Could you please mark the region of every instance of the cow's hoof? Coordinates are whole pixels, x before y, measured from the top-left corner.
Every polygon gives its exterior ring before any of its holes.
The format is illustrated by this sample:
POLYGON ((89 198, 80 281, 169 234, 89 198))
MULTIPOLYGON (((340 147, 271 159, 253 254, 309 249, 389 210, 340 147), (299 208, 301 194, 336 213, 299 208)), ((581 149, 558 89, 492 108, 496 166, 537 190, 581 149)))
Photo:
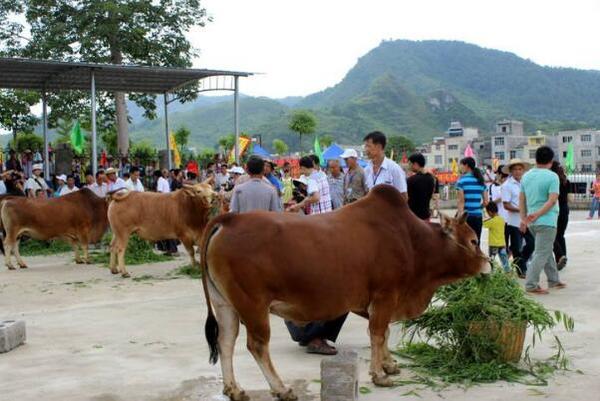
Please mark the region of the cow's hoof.
POLYGON ((383 387, 390 387, 394 386, 393 380, 389 377, 386 375, 372 375, 372 381, 376 386, 383 387))
POLYGON ((20 264, 19 266, 21 269, 25 269, 29 267, 25 264, 20 264))
POLYGON ((118 274, 119 272, 119 271, 115 269, 112 269, 110 270, 112 274, 118 274))
POLYGON ((94 263, 90 260, 86 260, 85 263, 86 264, 91 265, 94 263))
POLYGON ((75 260, 75 263, 78 264, 83 264, 86 263, 82 260, 75 260))
POLYGON ((16 268, 14 266, 10 265, 9 265, 6 267, 10 270, 16 270, 16 268))
POLYGON ((298 400, 298 398, 294 393, 292 389, 288 389, 288 390, 282 393, 275 393, 273 394, 278 400, 283 401, 294 401, 298 400))
POLYGON ((400 373, 400 368, 397 363, 393 362, 383 363, 383 369, 386 374, 391 375, 396 375, 400 373))
POLYGON ((129 278, 130 276, 130 274, 126 272, 127 273, 123 273, 122 276, 122 278, 129 278))
POLYGON ((244 391, 237 388, 234 389, 228 386, 224 389, 223 394, 230 398, 231 401, 248 401, 251 399, 250 398, 244 391))

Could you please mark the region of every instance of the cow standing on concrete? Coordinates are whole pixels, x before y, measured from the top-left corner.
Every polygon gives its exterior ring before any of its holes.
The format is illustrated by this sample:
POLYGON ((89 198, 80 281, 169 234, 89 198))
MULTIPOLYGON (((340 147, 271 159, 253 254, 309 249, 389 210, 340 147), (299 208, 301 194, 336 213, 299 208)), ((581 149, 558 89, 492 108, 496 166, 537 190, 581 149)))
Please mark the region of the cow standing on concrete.
POLYGON ((209 181, 193 185, 184 185, 182 189, 171 193, 135 192, 120 191, 111 195, 108 210, 108 218, 113 235, 111 245, 110 268, 113 274, 121 273, 123 277, 131 277, 126 269, 124 257, 129 237, 135 233, 142 239, 154 242, 176 238, 182 242, 190 256, 192 266, 196 266, 194 254, 194 245, 199 244, 203 230, 207 223, 215 194, 209 181))
POLYGON ((76 263, 90 263, 88 249, 88 244, 99 242, 108 227, 106 200, 95 195, 90 189, 85 188, 58 198, 44 199, 36 199, 15 197, 2 202, 0 212, 1 222, 6 234, 4 240, 5 259, 8 269, 14 270, 11 259, 13 252, 20 268, 28 267, 19 255, 19 238, 23 235, 39 240, 64 239, 72 244, 76 263), (83 259, 79 253, 79 246, 83 251, 83 259))
POLYGON ((399 370, 387 347, 388 325, 393 322, 417 317, 425 310, 438 286, 480 273, 489 265, 479 247, 476 234, 465 222, 466 216, 455 219, 443 217, 441 225, 424 222, 412 213, 398 190, 388 185, 380 185, 373 188, 368 196, 334 212, 315 216, 260 212, 221 215, 207 225, 202 244, 202 279, 209 312, 205 329, 211 353, 210 361, 215 364, 220 353, 225 394, 235 401, 249 400, 234 379, 232 356, 241 320, 247 328, 247 347, 260 367, 274 394, 282 401, 297 400, 291 389, 286 388, 273 367, 269 353, 270 326, 269 312, 300 325, 313 321, 325 321, 352 312, 369 319, 372 357, 370 371, 374 384, 389 387, 394 383, 386 374, 398 374, 399 370))

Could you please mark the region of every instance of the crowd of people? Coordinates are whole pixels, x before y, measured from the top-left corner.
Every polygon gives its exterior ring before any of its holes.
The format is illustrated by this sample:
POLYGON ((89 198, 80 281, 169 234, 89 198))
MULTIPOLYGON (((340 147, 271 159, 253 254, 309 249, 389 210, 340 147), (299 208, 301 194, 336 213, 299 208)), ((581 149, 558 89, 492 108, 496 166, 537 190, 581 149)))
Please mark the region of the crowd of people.
MULTIPOLYGON (((426 171, 426 158, 417 152, 409 157, 408 172, 385 155, 387 139, 383 133, 374 131, 364 137, 364 152, 370 162, 364 170, 359 164, 357 151, 347 148, 338 160, 330 160, 324 165, 317 155, 302 156, 299 161, 299 174, 292 174, 292 166, 287 162, 280 168, 273 162, 254 155, 249 157, 244 165, 211 162, 201 172, 196 163, 188 164, 185 169, 157 170, 152 172, 149 188, 145 188, 142 178, 149 170, 131 165, 124 172, 112 167, 93 173, 87 172, 83 183, 74 175, 59 175, 48 181, 42 177, 42 163, 32 163, 26 171, 11 151, 0 184, 0 192, 35 197, 50 197, 63 196, 85 186, 102 198, 112 192, 125 189, 142 192, 146 190, 168 193, 184 186, 211 179, 215 190, 221 195, 223 211, 242 213, 257 210, 296 213, 308 215, 327 213, 361 199, 376 185, 387 184, 396 188, 418 218, 428 222, 432 217, 432 201, 437 203, 439 188, 436 177, 426 171)), ((562 167, 555 161, 552 149, 543 145, 536 152, 536 166, 515 158, 495 171, 488 168, 482 172, 470 156, 460 160, 461 175, 456 184, 458 215, 466 214, 466 222, 476 232, 479 242, 483 227, 489 230, 488 251, 491 258, 498 257, 504 270, 511 271, 510 258, 519 277, 525 279, 526 291, 533 294, 548 294, 539 284, 541 271, 546 273, 549 288, 558 289, 565 287, 558 274, 568 264, 565 236, 569 215, 568 197, 569 183, 562 167)), ((287 322, 292 338, 312 353, 333 354, 337 351, 327 340, 334 342, 345 320, 344 316, 330 322, 315 322, 301 328, 287 322)), ((169 240, 159 243, 159 249, 170 254, 177 254, 177 241, 169 240)), ((594 185, 594 200, 590 216, 600 203, 600 175, 594 185)))

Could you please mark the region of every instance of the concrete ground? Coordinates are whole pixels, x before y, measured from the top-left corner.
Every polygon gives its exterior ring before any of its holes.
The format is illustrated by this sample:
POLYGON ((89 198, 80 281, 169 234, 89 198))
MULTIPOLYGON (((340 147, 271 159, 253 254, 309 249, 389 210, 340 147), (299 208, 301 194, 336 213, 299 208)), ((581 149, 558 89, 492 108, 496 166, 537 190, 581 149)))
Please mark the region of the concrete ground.
MULTIPOLYGON (((187 262, 183 257, 174 262, 130 267, 134 280, 112 276, 105 267, 74 265, 71 254, 49 257, 28 257, 29 269, 16 271, 0 270, 0 319, 24 319, 27 324, 27 344, 0 356, 0 401, 7 401, 141 401, 226 400, 220 393, 220 367, 208 365, 208 350, 202 333, 206 310, 199 279, 176 278, 169 273, 187 262)), ((574 317, 577 326, 574 333, 557 330, 572 361, 572 368, 581 370, 583 374, 572 372, 558 375, 545 387, 500 383, 468 388, 450 387, 437 393, 416 384, 389 389, 376 389, 369 383, 367 362, 369 355, 366 321, 353 315, 348 318, 339 340, 339 346, 357 348, 361 357, 361 384, 372 391, 361 396, 361 400, 380 401, 404 399, 492 400, 523 399, 536 396, 551 400, 596 400, 600 390, 600 284, 600 221, 585 221, 583 212, 574 212, 568 232, 569 265, 562 275, 569 288, 538 299, 552 309, 560 309, 574 317)), ((293 385, 303 400, 319 400, 320 357, 306 354, 290 340, 282 321, 273 316, 271 349, 274 362, 285 382, 293 385)), ((266 383, 245 346, 245 334, 243 328, 237 344, 235 364, 238 380, 254 400, 271 400, 266 383)), ((553 352, 551 339, 547 338, 544 344, 536 346, 535 357, 544 358, 553 352)), ((412 373, 405 369, 399 378, 408 380, 412 373)))

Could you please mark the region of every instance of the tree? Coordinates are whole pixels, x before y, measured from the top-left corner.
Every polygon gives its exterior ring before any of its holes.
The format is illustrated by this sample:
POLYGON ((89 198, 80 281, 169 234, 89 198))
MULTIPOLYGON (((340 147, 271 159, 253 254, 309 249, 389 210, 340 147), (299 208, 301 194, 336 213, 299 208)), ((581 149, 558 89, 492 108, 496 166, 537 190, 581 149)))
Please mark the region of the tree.
POLYGON ((157 158, 158 154, 157 149, 153 145, 146 141, 142 141, 140 142, 136 142, 131 148, 130 155, 135 159, 139 159, 141 163, 146 164, 153 160, 157 158))
MULTIPOLYGON (((30 132, 23 132, 17 134, 17 143, 16 150, 18 153, 22 153, 28 149, 34 152, 38 151, 42 151, 44 146, 44 142, 42 137, 30 132)), ((15 149, 14 140, 11 140, 9 143, 10 148, 15 149)))
MULTIPOLYGON (((34 58, 119 64, 123 63, 158 66, 190 67, 197 52, 186 37, 186 33, 193 27, 204 26, 209 19, 199 0, 122 1, 112 0, 105 1, 57 0, 17 0, 12 2, 0 1, 0 18, 12 13, 18 17, 9 20, 25 22, 12 22, 0 28, 0 43, 12 54, 34 58), (26 25, 30 28, 30 38, 23 39, 26 25)), ((119 155, 126 156, 129 149, 127 126, 128 118, 124 92, 116 92, 112 94, 98 93, 99 122, 103 128, 116 128, 119 155)), ((89 93, 82 91, 72 91, 49 95, 49 103, 51 110, 50 122, 55 122, 59 117, 71 119, 89 113, 89 93)), ((154 118, 156 110, 155 95, 143 94, 131 94, 128 98, 144 109, 146 118, 154 118)), ((184 101, 194 98, 194 88, 190 87, 180 90, 184 101)))
POLYGON ((176 130, 174 134, 175 137, 175 141, 179 148, 179 152, 183 155, 184 151, 185 148, 188 143, 189 138, 191 134, 191 132, 187 127, 183 126, 182 126, 176 130))
POLYGON ((114 156, 118 154, 117 141, 117 133, 115 129, 109 129, 101 133, 100 137, 103 144, 108 155, 114 156))
POLYGON ((71 131, 73 127, 73 120, 66 120, 60 119, 57 124, 56 129, 57 138, 55 140, 56 144, 70 143, 70 139, 71 131))
POLYGON ((223 148, 224 151, 227 152, 232 149, 235 145, 235 134, 228 134, 228 135, 220 137, 218 141, 218 145, 223 148))
POLYGON ((34 127, 38 123, 38 119, 31 113, 31 106, 35 105, 39 100, 39 94, 32 92, 0 89, 0 127, 13 132, 13 143, 17 132, 32 132, 34 127))
POLYGON ((388 154, 393 150, 395 157, 399 157, 403 152, 410 153, 414 151, 415 147, 414 143, 408 138, 404 136, 398 135, 400 136, 390 136, 387 140, 386 150, 388 154))
POLYGON ((287 153, 288 153, 289 148, 288 146, 283 140, 279 139, 274 139, 272 143, 273 147, 273 148, 278 155, 283 155, 287 153))
POLYGON ((199 165, 203 168, 210 162, 214 161, 215 159, 216 154, 214 150, 209 148, 205 148, 207 149, 202 149, 197 158, 199 165))
POLYGON ((317 125, 317 121, 315 116, 309 111, 305 110, 297 110, 290 116, 289 125, 289 129, 294 132, 298 134, 300 138, 300 148, 302 148, 302 137, 310 134, 314 133, 317 125))
POLYGON ((324 148, 328 148, 334 141, 333 135, 327 134, 320 137, 319 136, 319 141, 322 147, 324 148))

